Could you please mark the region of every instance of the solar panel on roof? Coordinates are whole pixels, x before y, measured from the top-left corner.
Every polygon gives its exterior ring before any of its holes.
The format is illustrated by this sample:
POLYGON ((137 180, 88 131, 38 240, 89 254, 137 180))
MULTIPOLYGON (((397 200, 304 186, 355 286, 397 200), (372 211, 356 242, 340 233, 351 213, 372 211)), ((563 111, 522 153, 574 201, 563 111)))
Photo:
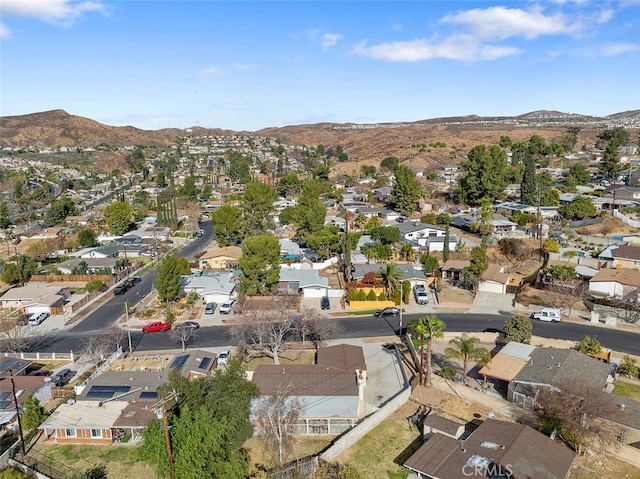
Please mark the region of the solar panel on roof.
POLYGON ((85 398, 106 399, 114 397, 116 395, 125 393, 130 390, 130 386, 102 386, 96 385, 91 387, 87 394, 86 393, 85 398))
POLYGON ((189 357, 189 355, 183 355, 175 358, 172 362, 170 366, 170 367, 181 368, 182 368, 189 357))
POLYGON ((0 400, 0 410, 5 410, 10 408, 11 406, 12 408, 12 402, 10 401, 0 400))
POLYGON ((212 358, 210 357, 206 357, 202 359, 198 367, 200 369, 207 369, 210 365, 212 362, 212 358))
POLYGON ((4 400, 8 397, 9 397, 11 393, 8 391, 0 393, 0 400, 4 400))
POLYGON ((155 391, 145 391, 140 394, 140 399, 156 399, 158 396, 157 392, 155 391))

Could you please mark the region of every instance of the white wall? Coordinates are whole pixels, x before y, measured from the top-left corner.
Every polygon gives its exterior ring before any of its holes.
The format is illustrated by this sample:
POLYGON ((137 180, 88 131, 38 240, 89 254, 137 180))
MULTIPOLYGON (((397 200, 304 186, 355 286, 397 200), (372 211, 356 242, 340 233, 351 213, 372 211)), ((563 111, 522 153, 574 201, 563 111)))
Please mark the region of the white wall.
POLYGON ((304 298, 320 298, 327 295, 327 289, 329 288, 319 287, 308 287, 302 289, 304 298))

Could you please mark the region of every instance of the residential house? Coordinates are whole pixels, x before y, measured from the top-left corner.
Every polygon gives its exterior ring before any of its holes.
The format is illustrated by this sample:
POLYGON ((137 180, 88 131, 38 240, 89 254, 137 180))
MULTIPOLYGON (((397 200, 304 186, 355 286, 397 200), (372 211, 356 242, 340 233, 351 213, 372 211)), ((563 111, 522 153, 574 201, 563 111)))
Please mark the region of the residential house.
POLYGON ((280 249, 280 253, 283 258, 288 259, 300 259, 303 255, 302 250, 299 245, 299 244, 294 241, 287 239, 279 239, 280 249))
POLYGON ((490 264, 487 269, 482 275, 482 280, 478 285, 478 291, 502 294, 506 294, 510 279, 510 275, 504 271, 504 267, 496 264, 490 264))
POLYGON ((638 270, 632 269, 617 268, 615 269, 601 269, 589 280, 589 292, 595 296, 602 296, 619 299, 625 298, 630 294, 635 293, 640 294, 640 274, 638 270))
POLYGON ((227 301, 234 294, 237 284, 233 273, 220 271, 221 272, 211 272, 205 270, 205 274, 199 275, 182 276, 181 280, 184 292, 187 293, 194 292, 201 296, 206 303, 212 302, 221 304, 227 301))
POLYGON ((300 294, 305 298, 319 298, 327 295, 329 287, 328 278, 320 276, 317 270, 307 269, 298 269, 288 268, 283 264, 280 270, 279 285, 279 292, 291 294, 300 294))
POLYGON ((42 376, 32 376, 24 375, 26 371, 24 363, 30 366, 31 362, 17 361, 10 359, 1 362, 6 364, 0 364, 0 371, 4 371, 0 375, 0 430, 12 424, 16 418, 16 407, 13 395, 12 388, 15 387, 18 407, 21 410, 24 403, 29 394, 34 394, 47 383, 48 379, 42 376), (14 375, 12 384, 11 378, 6 367, 9 366, 14 375))
POLYGON ((296 398, 301 406, 301 410, 294 426, 296 434, 340 434, 354 426, 364 413, 363 392, 366 385, 366 365, 362 348, 358 346, 342 344, 318 349, 316 364, 304 365, 258 365, 250 378, 257 386, 261 394, 252 401, 251 417, 254 422, 258 420, 261 406, 273 396, 283 393, 292 398, 296 398))
POLYGON ((45 312, 53 315, 61 313, 65 301, 70 295, 70 287, 51 286, 44 284, 34 284, 20 287, 14 287, 7 291, 0 299, 0 308, 16 308, 30 314, 45 312))
POLYGON ((520 197, 521 189, 521 184, 518 183, 508 184, 504 191, 506 196, 512 198, 518 198, 520 197))
POLYGON ((465 425, 455 420, 447 418, 437 414, 433 414, 429 413, 423 420, 423 439, 426 441, 434 435, 439 434, 457 439, 461 437, 465 431, 465 425))
MULTIPOLYGON (((518 225, 496 212, 491 219, 491 233, 495 235, 507 234, 516 230, 518 225)), ((479 220, 477 213, 468 213, 460 215, 454 217, 452 225, 468 231, 473 231, 475 225, 479 220)))
POLYGON ((459 479, 465 477, 495 477, 567 479, 576 454, 563 444, 550 438, 526 425, 492 419, 487 419, 464 440, 439 433, 433 434, 403 465, 416 474, 418 479, 459 479))
MULTIPOLYGON (((426 286, 428 286, 434 278, 428 277, 425 274, 422 265, 414 264, 393 264, 400 276, 399 280, 404 281, 409 281, 412 287, 419 284, 426 286)), ((357 281, 363 279, 367 274, 371 273, 378 274, 386 267, 386 263, 368 263, 364 264, 355 264, 352 274, 352 278, 357 281)))
POLYGON ((610 379, 611 367, 606 363, 573 349, 545 348, 510 342, 499 352, 493 357, 489 363, 481 368, 480 374, 484 376, 507 382, 507 400, 528 408, 534 408, 539 390, 543 388, 561 390, 571 393, 578 388, 585 388, 603 391, 610 379))
POLYGON ((233 246, 219 247, 217 246, 205 251, 203 255, 199 257, 199 268, 203 270, 224 270, 237 269, 239 266, 239 260, 242 256, 242 249, 237 246, 233 246))
POLYGON ((86 270, 87 274, 94 274, 98 273, 109 274, 113 274, 117 273, 116 262, 117 264, 117 258, 73 258, 57 264, 56 267, 62 274, 70 275, 82 265, 86 265, 86 270))
POLYGON ((617 268, 626 268, 638 271, 640 268, 640 246, 620 245, 613 254, 613 259, 614 261, 613 266, 617 268))
MULTIPOLYGON (((425 248, 429 251, 443 251, 446 234, 446 229, 442 227, 437 226, 414 221, 410 221, 394 225, 400 232, 402 241, 411 244, 416 248, 425 248)), ((456 249, 458 240, 457 236, 449 232, 449 247, 452 251, 456 249)))
POLYGON ((466 260, 454 260, 450 259, 445 262, 439 269, 441 278, 449 280, 453 282, 459 281, 461 279, 461 275, 463 268, 469 266, 470 262, 466 260))

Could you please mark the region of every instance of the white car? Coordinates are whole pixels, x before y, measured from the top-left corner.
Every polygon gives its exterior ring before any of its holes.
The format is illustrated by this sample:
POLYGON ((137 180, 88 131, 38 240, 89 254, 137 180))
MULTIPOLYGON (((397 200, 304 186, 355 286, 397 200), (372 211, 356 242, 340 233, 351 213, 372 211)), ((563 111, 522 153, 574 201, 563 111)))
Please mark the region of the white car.
POLYGON ((41 313, 37 313, 32 316, 28 321, 29 325, 31 325, 36 326, 41 324, 49 315, 49 313, 43 312, 41 313))
POLYGON ((229 358, 231 354, 229 350, 224 350, 219 353, 217 357, 217 361, 218 367, 225 366, 228 362, 229 358))
POLYGON ((226 301, 220 306, 219 311, 222 314, 228 314, 231 312, 233 305, 235 302, 235 300, 230 300, 226 301))
POLYGON ((549 308, 544 308, 540 311, 532 314, 532 318, 542 321, 549 322, 561 322, 561 313, 559 309, 549 308))

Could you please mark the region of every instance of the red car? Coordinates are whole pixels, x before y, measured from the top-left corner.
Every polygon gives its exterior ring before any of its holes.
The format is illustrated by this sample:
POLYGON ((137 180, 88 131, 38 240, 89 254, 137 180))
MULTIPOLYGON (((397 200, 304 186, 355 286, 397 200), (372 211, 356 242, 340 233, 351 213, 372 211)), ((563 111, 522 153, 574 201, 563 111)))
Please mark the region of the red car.
POLYGON ((149 333, 153 332, 157 332, 159 331, 163 332, 171 329, 171 324, 166 322, 155 321, 147 325, 142 328, 143 332, 149 333))

